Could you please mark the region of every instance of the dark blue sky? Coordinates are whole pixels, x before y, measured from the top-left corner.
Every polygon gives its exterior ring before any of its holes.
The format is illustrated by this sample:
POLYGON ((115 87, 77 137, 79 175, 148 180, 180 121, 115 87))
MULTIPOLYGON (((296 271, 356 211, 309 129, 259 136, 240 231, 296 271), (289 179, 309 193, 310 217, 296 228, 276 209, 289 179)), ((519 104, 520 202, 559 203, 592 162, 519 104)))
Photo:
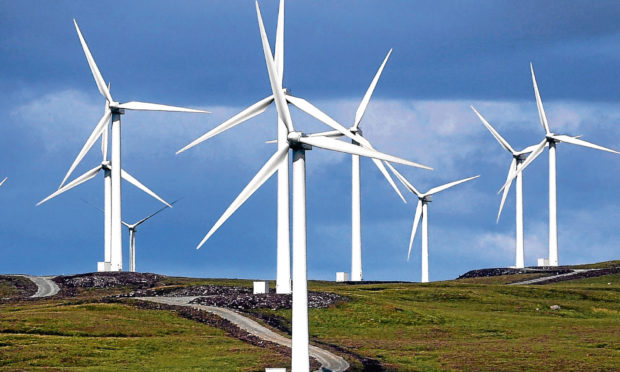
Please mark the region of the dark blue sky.
MULTIPOLYGON (((0 250, 4 258, 0 272, 65 273, 91 271, 103 257, 102 216, 79 199, 101 204, 104 195, 100 177, 35 209, 34 204, 54 191, 103 111, 103 100, 98 94, 71 21, 75 17, 116 100, 138 100, 205 108, 213 115, 129 113, 123 118, 124 168, 168 200, 184 197, 176 206, 143 226, 137 234, 138 270, 184 275, 270 278, 275 276, 275 180, 271 180, 217 232, 202 251, 193 248, 274 150, 263 142, 276 136, 274 109, 177 157, 174 152, 244 107, 269 94, 270 90, 261 47, 253 1, 126 2, 0 1, 0 105, 6 119, 0 127, 0 175, 10 178, 0 190, 0 250)), ((366 136, 378 149, 434 166, 434 172, 398 168, 423 189, 479 173, 482 178, 437 196, 429 209, 431 280, 452 278, 472 268, 513 265, 514 206, 512 192, 500 224, 494 224, 499 202, 496 192, 503 182, 510 159, 468 108, 473 103, 516 148, 539 142, 542 135, 529 75, 529 63, 533 61, 552 129, 619 149, 619 35, 620 4, 614 1, 429 2, 421 1, 289 1, 286 5, 285 85, 296 95, 307 98, 347 126, 352 122, 357 105, 388 49, 394 49, 362 123, 366 136)), ((560 263, 574 263, 617 258, 619 157, 560 144, 558 156, 560 263)), ((308 153, 308 237, 310 278, 332 279, 336 271, 350 271, 350 158, 317 150, 308 153)), ((369 161, 363 163, 364 277, 379 280, 419 280, 419 236, 412 261, 405 260, 415 200, 403 205, 369 161)), ((543 154, 525 175, 526 265, 545 254, 547 241, 547 157, 543 154)), ((159 208, 158 203, 124 185, 124 218, 131 222, 159 208)), ((271 42, 275 35, 277 0, 260 3, 271 42)), ((324 128, 295 111, 295 123, 307 132, 324 128)), ((97 164, 100 158, 97 144, 76 172, 81 173, 97 164)))

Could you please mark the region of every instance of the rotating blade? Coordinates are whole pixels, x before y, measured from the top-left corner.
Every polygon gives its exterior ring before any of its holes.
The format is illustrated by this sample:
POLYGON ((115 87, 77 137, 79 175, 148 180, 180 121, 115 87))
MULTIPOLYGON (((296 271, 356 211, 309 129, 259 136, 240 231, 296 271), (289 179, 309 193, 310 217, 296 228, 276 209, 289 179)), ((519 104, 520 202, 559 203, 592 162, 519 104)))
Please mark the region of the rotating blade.
POLYGON ((75 19, 73 19, 75 27, 90 68, 98 88, 100 92, 106 99, 110 103, 114 102, 102 76, 99 70, 89 49, 85 40, 75 19))
POLYGON ((204 113, 209 114, 209 111, 167 105, 135 101, 130 101, 124 103, 115 105, 114 107, 123 109, 145 111, 159 111, 174 112, 197 113, 204 113))
POLYGON ((533 65, 534 64, 530 63, 532 80, 535 94, 538 111, 541 124, 548 135, 550 132, 550 130, 547 119, 542 102, 539 91, 534 72, 533 65))
POLYGON ((286 158, 289 148, 285 147, 277 151, 264 165, 226 210, 198 245, 197 248, 198 250, 232 214, 261 186, 277 171, 281 164, 286 158))
POLYGON ((325 149, 335 151, 363 156, 400 164, 428 169, 432 168, 394 156, 371 149, 326 137, 300 137, 298 140, 299 142, 325 149))
POLYGON ((482 122, 484 126, 488 129, 501 146, 512 154, 515 154, 515 151, 510 145, 492 126, 473 106, 470 106, 482 122))
POLYGON ((173 207, 163 199, 132 176, 128 173, 125 170, 121 169, 121 176, 122 178, 141 190, 157 200, 164 204, 168 207, 173 207))
POLYGON ((111 116, 111 111, 108 109, 106 109, 103 116, 98 123, 89 137, 68 171, 58 188, 62 188, 63 186, 74 170, 91 148, 98 138, 107 127, 109 121, 111 116))
POLYGON ((102 169, 102 165, 100 165, 88 171, 83 174, 59 189, 47 197, 36 204, 38 206, 55 197, 83 183, 95 177, 98 172, 102 169))
POLYGON ((409 246, 407 258, 407 261, 409 261, 412 248, 412 246, 417 229, 422 213, 422 208, 423 204, 421 200, 419 200, 416 208, 414 220, 413 222, 412 229, 409 246))
POLYGON ((479 175, 475 176, 463 179, 446 184, 430 189, 427 193, 423 194, 425 195, 431 195, 442 191, 455 186, 457 185, 479 177, 479 175))
POLYGON ((258 115, 266 110, 273 101, 273 96, 271 95, 248 107, 211 130, 175 153, 178 154, 187 150, 208 139, 233 127, 258 115))
POLYGON ((362 118, 368 105, 370 99, 373 93, 378 81, 387 62, 392 52, 391 48, 388 53, 380 67, 376 73, 371 83, 360 104, 357 110, 353 127, 354 129, 358 128, 362 118))

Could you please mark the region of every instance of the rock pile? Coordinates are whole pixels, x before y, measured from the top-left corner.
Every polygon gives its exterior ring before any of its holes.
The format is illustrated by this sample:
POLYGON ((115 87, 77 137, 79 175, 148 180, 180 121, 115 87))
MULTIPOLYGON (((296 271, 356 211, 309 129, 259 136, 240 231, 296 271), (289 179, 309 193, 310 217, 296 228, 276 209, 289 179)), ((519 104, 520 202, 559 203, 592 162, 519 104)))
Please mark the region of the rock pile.
POLYGON ((52 279, 62 288, 103 288, 122 287, 145 288, 150 288, 156 285, 165 276, 161 275, 148 273, 122 272, 98 272, 68 276, 59 276, 52 279))
MULTIPOLYGON (((270 293, 268 294, 261 294, 242 293, 235 295, 230 294, 226 295, 215 295, 197 298, 190 303, 192 303, 210 306, 224 307, 237 310, 247 310, 263 308, 274 310, 287 309, 291 309, 292 299, 292 295, 270 293)), ((325 308, 338 302, 346 301, 345 297, 336 294, 324 292, 308 292, 308 308, 325 308)))

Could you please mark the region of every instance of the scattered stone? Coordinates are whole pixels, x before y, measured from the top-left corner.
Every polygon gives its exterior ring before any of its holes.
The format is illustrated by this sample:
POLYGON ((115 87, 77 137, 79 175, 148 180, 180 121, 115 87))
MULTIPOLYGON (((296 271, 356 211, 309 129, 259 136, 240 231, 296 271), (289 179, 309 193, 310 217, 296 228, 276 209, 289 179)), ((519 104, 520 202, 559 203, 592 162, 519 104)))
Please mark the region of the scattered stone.
POLYGON ((562 308, 558 305, 552 305, 551 304, 550 309, 556 311, 561 309, 562 308))
MULTIPOLYGON (((262 308, 274 310, 287 309, 291 309, 292 300, 292 296, 287 294, 278 294, 274 293, 264 294, 238 293, 240 294, 213 295, 195 298, 191 303, 212 306, 224 307, 237 310, 248 310, 262 308)), ((325 308, 338 302, 346 301, 345 297, 333 293, 323 292, 308 292, 308 308, 325 308)))
POLYGON ((139 289, 122 296, 129 297, 146 297, 155 296, 178 297, 201 296, 211 296, 215 295, 230 296, 236 296, 244 294, 251 294, 252 290, 246 287, 232 286, 206 285, 200 285, 196 286, 184 287, 159 288, 139 289))
POLYGON ((483 277, 489 277, 506 275, 525 274, 539 273, 543 273, 551 275, 558 275, 572 272, 573 270, 565 268, 559 267, 555 267, 551 268, 525 268, 521 269, 509 268, 492 268, 488 269, 472 270, 458 277, 457 280, 461 279, 483 277))
POLYGON ((55 282, 63 287, 70 288, 102 288, 123 287, 146 288, 151 288, 166 276, 148 273, 124 272, 97 272, 91 273, 68 276, 58 276, 53 279, 55 282))

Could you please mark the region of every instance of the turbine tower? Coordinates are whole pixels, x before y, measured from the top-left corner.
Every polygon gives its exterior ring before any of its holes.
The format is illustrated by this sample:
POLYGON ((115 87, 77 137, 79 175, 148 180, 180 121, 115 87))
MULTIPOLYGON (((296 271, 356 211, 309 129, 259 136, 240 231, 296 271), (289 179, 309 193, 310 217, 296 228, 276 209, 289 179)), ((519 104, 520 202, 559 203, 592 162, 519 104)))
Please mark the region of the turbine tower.
MULTIPOLYGON (((515 268, 524 268, 524 244, 523 221, 523 208, 522 175, 520 172, 516 177, 515 203, 516 217, 515 260, 515 268)), ((536 145, 530 146, 520 151, 516 151, 491 125, 472 105, 472 109, 482 122, 485 127, 490 131, 493 136, 503 148, 511 154, 512 158, 508 173, 507 180, 509 180, 516 171, 519 165, 523 163, 529 153, 535 149, 536 145)), ((512 182, 508 182, 507 187, 503 187, 503 193, 499 209, 497 216, 496 223, 499 221, 504 204, 512 182)))
POLYGON ((418 202, 415 213, 410 240, 407 260, 409 260, 413 242, 420 220, 422 218, 422 244, 421 265, 422 269, 421 282, 425 283, 429 281, 428 259, 428 203, 432 201, 432 195, 440 192, 457 185, 479 177, 479 175, 456 181, 436 187, 432 188, 424 194, 420 192, 401 174, 392 167, 391 168, 401 182, 413 193, 418 197, 418 202))
MULTIPOLYGON (((287 147, 278 150, 263 166, 222 215, 199 244, 197 248, 201 247, 224 222, 268 179, 279 169, 281 163, 285 161, 290 148, 293 152, 293 245, 292 340, 292 372, 309 371, 309 358, 308 349, 309 345, 308 324, 307 289, 306 234, 306 198, 305 151, 315 147, 376 158, 382 160, 413 166, 418 166, 418 164, 386 154, 323 136, 308 136, 298 131, 294 128, 281 82, 273 59, 263 23, 258 3, 256 1, 256 8, 263 49, 278 117, 284 125, 287 131, 287 147)), ((330 118, 329 121, 334 129, 355 140, 360 138, 352 134, 345 128, 330 118)))
POLYGON ((112 119, 111 164, 110 178, 111 198, 110 238, 111 244, 110 270, 115 271, 122 270, 122 266, 121 193, 121 116, 126 110, 159 111, 203 113, 208 113, 208 111, 134 101, 120 103, 114 100, 95 62, 75 19, 74 24, 84 52, 93 76, 99 91, 106 100, 106 105, 104 114, 71 166, 59 188, 61 189, 75 168, 92 146, 96 140, 107 129, 108 121, 112 119))
POLYGON ((551 132, 541 99, 532 64, 530 65, 533 86, 537 104, 540 121, 542 126, 545 131, 545 137, 534 149, 526 159, 509 178, 504 186, 505 187, 527 167, 533 160, 541 154, 545 147, 549 147, 549 258, 549 266, 559 266, 558 249, 557 216, 557 209, 556 166, 556 147, 557 143, 563 142, 613 153, 620 154, 620 152, 585 141, 578 138, 551 132))

